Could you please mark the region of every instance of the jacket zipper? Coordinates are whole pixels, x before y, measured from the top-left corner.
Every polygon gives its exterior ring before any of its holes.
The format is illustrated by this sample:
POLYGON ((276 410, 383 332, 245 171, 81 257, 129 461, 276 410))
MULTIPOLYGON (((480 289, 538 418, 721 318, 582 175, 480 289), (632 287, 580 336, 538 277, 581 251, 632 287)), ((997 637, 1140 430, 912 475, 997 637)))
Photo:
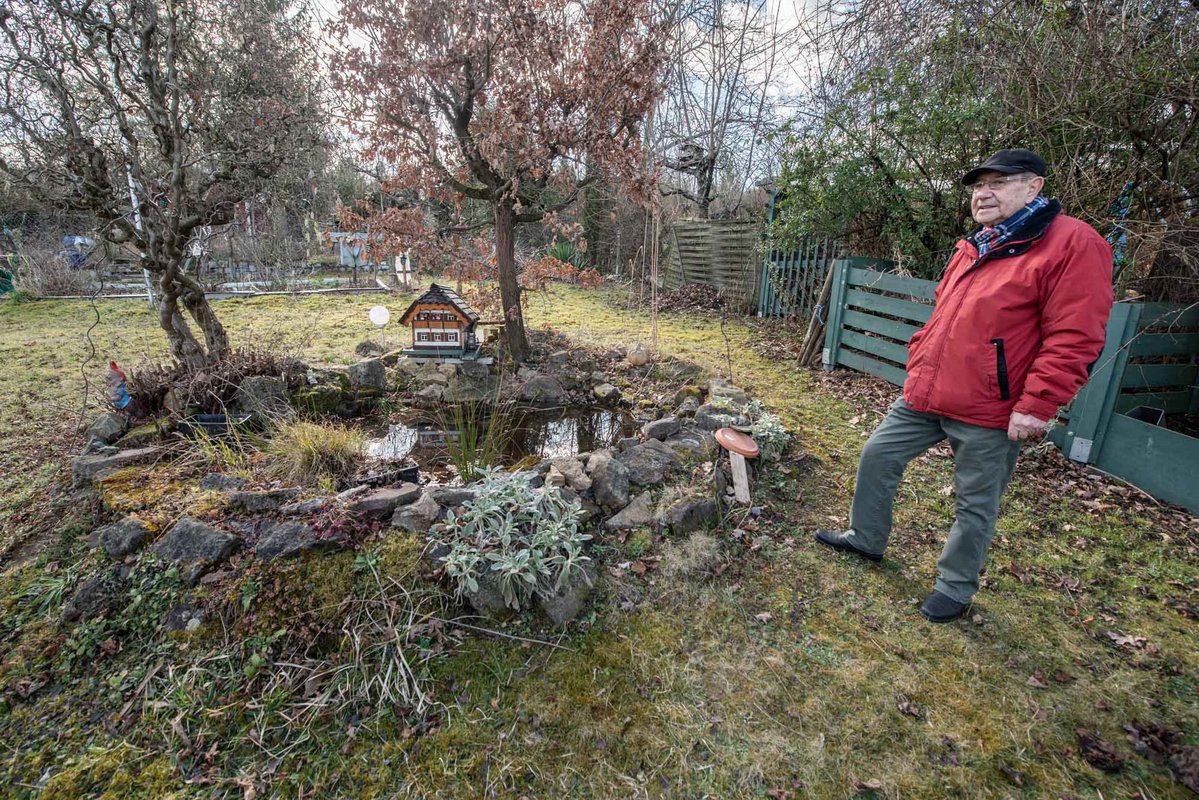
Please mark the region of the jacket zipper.
POLYGON ((1000 338, 995 338, 990 341, 995 348, 996 353, 997 375, 1001 401, 1010 399, 1010 391, 1008 371, 1005 352, 1004 339, 1000 338))

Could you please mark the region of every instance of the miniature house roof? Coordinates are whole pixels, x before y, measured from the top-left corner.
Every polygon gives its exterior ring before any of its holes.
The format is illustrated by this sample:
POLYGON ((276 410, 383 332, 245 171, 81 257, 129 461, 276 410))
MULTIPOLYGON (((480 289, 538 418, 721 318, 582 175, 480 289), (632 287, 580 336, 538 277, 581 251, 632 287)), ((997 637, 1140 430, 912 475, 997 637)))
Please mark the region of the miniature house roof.
POLYGON ((479 315, 467 305, 463 299, 450 288, 433 283, 428 290, 414 301, 408 308, 401 317, 400 324, 409 324, 412 316, 420 306, 435 305, 449 305, 462 315, 465 320, 472 325, 480 319, 479 315))

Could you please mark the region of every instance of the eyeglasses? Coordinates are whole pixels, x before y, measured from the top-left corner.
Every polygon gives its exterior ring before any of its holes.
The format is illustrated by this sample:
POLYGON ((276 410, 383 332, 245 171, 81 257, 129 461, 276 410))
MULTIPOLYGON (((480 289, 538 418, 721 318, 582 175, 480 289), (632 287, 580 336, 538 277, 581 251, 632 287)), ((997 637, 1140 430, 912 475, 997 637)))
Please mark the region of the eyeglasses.
POLYGON ((1026 174, 1024 175, 1018 175, 999 177, 975 182, 964 187, 968 192, 973 193, 986 189, 993 191, 998 191, 1010 184, 1020 182, 1025 182, 1040 176, 1026 174))

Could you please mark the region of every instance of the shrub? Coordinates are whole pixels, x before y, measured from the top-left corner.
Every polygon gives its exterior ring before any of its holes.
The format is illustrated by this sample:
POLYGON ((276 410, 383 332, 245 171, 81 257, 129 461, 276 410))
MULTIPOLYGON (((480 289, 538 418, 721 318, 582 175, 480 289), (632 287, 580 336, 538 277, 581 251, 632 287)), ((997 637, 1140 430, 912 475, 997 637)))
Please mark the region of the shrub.
POLYGON ((454 580, 459 596, 478 591, 480 581, 487 575, 496 581, 507 605, 518 611, 526 607, 535 596, 548 597, 581 575, 588 581, 585 565, 590 559, 583 552, 584 543, 592 537, 579 531, 580 506, 564 500, 556 489, 531 487, 528 473, 505 474, 498 468, 480 470, 480 493, 476 499, 465 504, 465 511, 459 516, 448 513, 442 540, 451 550, 444 558, 446 574, 454 580))
POLYGON ((164 410, 168 393, 174 393, 174 407, 179 409, 196 408, 202 413, 224 413, 235 403, 238 386, 244 378, 254 376, 276 376, 286 378, 293 389, 300 380, 301 362, 291 354, 260 347, 250 346, 236 349, 224 360, 197 372, 190 371, 184 365, 144 360, 128 371, 128 389, 137 409, 145 416, 155 416, 164 410))
POLYGON ((585 253, 572 243, 565 240, 560 240, 546 248, 545 255, 572 266, 581 270, 587 266, 585 253))
POLYGON ((62 256, 46 248, 27 248, 26 253, 17 267, 13 279, 16 288, 36 297, 42 297, 60 295, 88 295, 94 290, 90 270, 72 268, 62 256))
POLYGON ((359 431, 338 425, 305 421, 282 422, 264 448, 273 472, 288 481, 303 484, 315 484, 325 480, 333 482, 354 475, 364 460, 365 436, 359 431))
POLYGON ((777 459, 790 443, 792 435, 783 425, 779 417, 765 410, 761 403, 755 400, 750 403, 746 410, 752 421, 752 436, 759 447, 764 458, 771 459, 777 459))

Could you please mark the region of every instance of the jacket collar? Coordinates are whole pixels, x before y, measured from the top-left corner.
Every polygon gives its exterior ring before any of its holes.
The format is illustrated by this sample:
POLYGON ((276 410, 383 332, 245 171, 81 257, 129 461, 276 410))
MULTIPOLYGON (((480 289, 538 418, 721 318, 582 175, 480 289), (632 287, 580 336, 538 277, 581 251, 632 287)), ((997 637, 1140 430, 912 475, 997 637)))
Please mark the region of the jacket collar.
MULTIPOLYGON (((1045 207, 1034 213, 1020 231, 1018 240, 1006 243, 1003 247, 990 251, 980 259, 1002 258, 1008 255, 1017 255, 1027 251, 1032 244, 1043 237, 1053 220, 1061 213, 1062 207, 1058 200, 1052 198, 1045 207)), ((960 242, 961 246, 975 253, 975 258, 979 258, 973 240, 974 235, 983 228, 978 226, 960 242)))

